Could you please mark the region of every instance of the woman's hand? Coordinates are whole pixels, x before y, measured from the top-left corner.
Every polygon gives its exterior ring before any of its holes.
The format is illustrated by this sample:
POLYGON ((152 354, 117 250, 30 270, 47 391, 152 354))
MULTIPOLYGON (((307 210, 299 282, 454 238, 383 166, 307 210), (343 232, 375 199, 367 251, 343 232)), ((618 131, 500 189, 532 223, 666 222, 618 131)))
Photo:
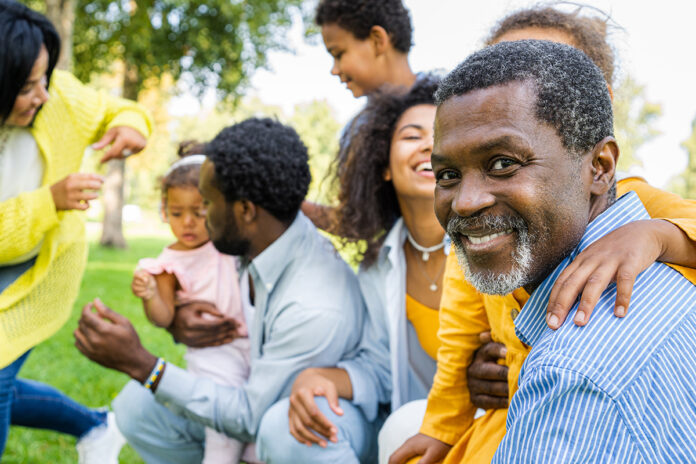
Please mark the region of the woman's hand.
POLYGON ((156 294, 158 289, 155 277, 146 271, 141 269, 135 271, 131 286, 132 290, 135 296, 145 300, 151 300, 156 294))
POLYGON ((404 464, 414 457, 421 456, 417 464, 434 464, 443 460, 452 447, 452 446, 441 441, 420 433, 410 438, 389 457, 389 464, 404 464))
POLYGON ((294 383, 289 400, 289 428, 292 435, 299 442, 308 446, 316 444, 322 447, 327 447, 326 439, 332 442, 337 442, 337 428, 319 409, 314 399, 315 396, 325 396, 333 412, 340 416, 344 413, 339 404, 337 387, 331 380, 314 369, 309 368, 300 373, 294 383))
POLYGON ((57 210, 85 210, 89 208, 89 201, 98 198, 96 191, 100 189, 104 181, 102 177, 96 174, 84 173, 73 173, 51 186, 50 189, 56 209, 57 210))
POLYGON ((552 289, 547 310, 546 320, 549 327, 555 330, 562 325, 577 298, 581 295, 580 301, 574 320, 576 325, 583 326, 587 323, 592 312, 603 292, 612 282, 616 283, 616 299, 614 313, 617 317, 624 317, 627 313, 636 277, 654 262, 660 259, 670 246, 673 230, 681 232, 677 227, 666 221, 657 219, 636 221, 620 227, 594 242, 579 254, 559 276, 552 289))
POLYGON ((111 144, 110 148, 106 152, 99 162, 103 163, 113 159, 124 159, 143 150, 147 143, 147 139, 139 132, 131 127, 123 126, 117 126, 108 130, 101 139, 92 145, 93 150, 100 150, 111 144))

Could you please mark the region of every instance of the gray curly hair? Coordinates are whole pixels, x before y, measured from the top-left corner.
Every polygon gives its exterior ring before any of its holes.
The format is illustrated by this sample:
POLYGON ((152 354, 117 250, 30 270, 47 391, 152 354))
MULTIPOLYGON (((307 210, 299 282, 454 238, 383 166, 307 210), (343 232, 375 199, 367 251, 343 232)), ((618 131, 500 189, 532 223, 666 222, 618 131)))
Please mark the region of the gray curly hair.
POLYGON ((600 141, 608 136, 613 136, 613 116, 611 100, 606 81, 598 67, 582 52, 571 46, 547 41, 525 40, 499 43, 472 54, 443 79, 435 95, 436 105, 440 105, 449 99, 472 91, 515 81, 532 83, 537 93, 536 115, 539 120, 550 124, 557 132, 569 153, 579 156, 588 152, 600 141))

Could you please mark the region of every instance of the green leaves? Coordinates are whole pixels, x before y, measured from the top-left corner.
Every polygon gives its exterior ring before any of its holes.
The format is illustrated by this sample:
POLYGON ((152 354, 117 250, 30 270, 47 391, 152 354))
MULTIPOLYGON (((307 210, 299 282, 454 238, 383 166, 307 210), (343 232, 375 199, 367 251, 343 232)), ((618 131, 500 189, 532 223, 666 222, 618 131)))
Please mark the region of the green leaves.
POLYGON ((201 95, 206 87, 215 86, 221 96, 236 99, 245 89, 254 70, 267 65, 266 58, 269 50, 286 49, 286 34, 295 19, 300 20, 307 15, 307 6, 299 0, 78 0, 74 37, 74 71, 83 81, 88 81, 92 73, 106 72, 116 60, 136 68, 139 84, 168 72, 176 80, 185 72, 192 77, 193 86, 190 90, 201 95))

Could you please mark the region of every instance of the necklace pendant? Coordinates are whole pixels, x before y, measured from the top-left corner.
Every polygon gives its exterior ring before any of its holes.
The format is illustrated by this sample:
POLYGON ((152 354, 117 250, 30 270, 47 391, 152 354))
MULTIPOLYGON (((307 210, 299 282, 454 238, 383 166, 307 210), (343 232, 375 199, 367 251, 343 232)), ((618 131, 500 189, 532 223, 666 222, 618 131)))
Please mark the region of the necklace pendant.
POLYGON ((432 283, 434 284, 431 284, 429 288, 430 288, 431 291, 436 292, 438 288, 436 284, 432 283))
POLYGON ((422 255, 422 259, 424 262, 429 260, 430 253, 428 252, 423 252, 422 255))

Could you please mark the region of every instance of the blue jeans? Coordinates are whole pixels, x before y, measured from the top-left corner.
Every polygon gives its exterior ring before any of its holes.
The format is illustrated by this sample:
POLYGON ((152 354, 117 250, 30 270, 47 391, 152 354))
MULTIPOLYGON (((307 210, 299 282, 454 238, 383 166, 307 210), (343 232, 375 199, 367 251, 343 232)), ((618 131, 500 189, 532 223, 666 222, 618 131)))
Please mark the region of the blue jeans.
POLYGON ((338 443, 329 443, 325 449, 316 445, 308 446, 300 443, 290 434, 288 416, 289 402, 288 398, 280 400, 269 409, 262 418, 256 440, 258 458, 267 464, 291 464, 300 463, 307 464, 320 463, 343 464, 365 464, 377 462, 377 437, 381 420, 368 422, 361 410, 348 401, 340 398, 339 403, 345 414, 338 416, 331 411, 325 397, 315 397, 319 409, 338 429, 338 443))
POLYGON ((38 382, 16 378, 18 372, 29 354, 27 352, 11 364, 0 370, 0 456, 2 456, 10 424, 34 428, 48 429, 67 434, 80 438, 94 427, 105 424, 106 420, 106 412, 89 409, 74 401, 53 387, 38 382))
POLYGON ((173 406, 167 407, 156 401, 152 392, 146 389, 138 382, 130 380, 111 404, 115 414, 118 427, 123 435, 144 461, 150 464, 181 464, 200 463, 204 455, 205 427, 200 424, 183 417, 183 411, 178 410, 173 406))
MULTIPOLYGON (((86 408, 52 387, 41 383, 29 380, 17 379, 17 375, 29 354, 29 350, 12 363, 0 370, 0 457, 2 456, 10 425, 18 425, 27 427, 47 429, 73 435, 80 438, 93 428, 106 423, 106 412, 86 408)), ((0 267, 0 293, 35 262, 33 258, 28 262, 12 266, 0 267)))

